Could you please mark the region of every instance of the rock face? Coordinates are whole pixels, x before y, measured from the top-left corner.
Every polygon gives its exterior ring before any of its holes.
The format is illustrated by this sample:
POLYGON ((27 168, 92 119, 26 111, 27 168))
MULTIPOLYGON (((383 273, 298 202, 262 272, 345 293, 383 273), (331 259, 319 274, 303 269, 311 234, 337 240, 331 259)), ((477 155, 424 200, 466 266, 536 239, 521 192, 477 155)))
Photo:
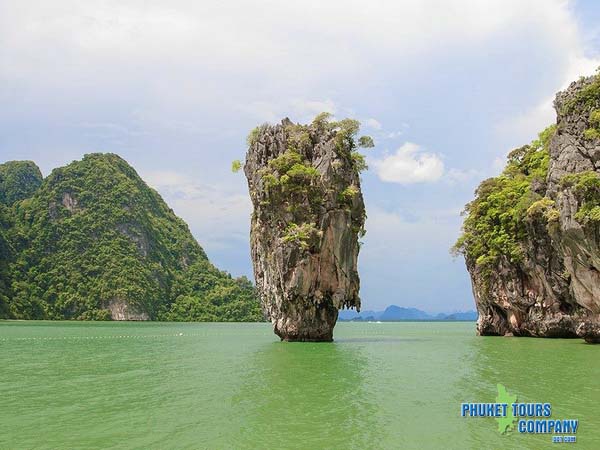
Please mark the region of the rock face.
MULTIPOLYGON (((600 75, 576 81, 566 90, 557 95, 554 105, 557 112, 557 125, 546 147, 538 152, 549 152, 546 177, 541 179, 533 178, 521 198, 512 201, 524 203, 526 211, 522 219, 522 229, 514 228, 508 238, 518 243, 522 256, 516 260, 505 253, 498 255, 491 264, 485 265, 487 255, 480 255, 474 241, 467 238, 460 242, 472 280, 473 291, 479 314, 477 329, 480 335, 503 335, 553 337, 581 337, 590 342, 600 342, 600 75)), ((465 222, 465 236, 474 227, 469 223, 484 201, 489 202, 490 198, 483 184, 478 190, 478 199, 466 207, 470 217, 465 222)), ((501 228, 502 218, 499 214, 494 232, 506 231, 507 227, 501 228)), ((515 179, 528 180, 527 175, 518 174, 515 179)), ((485 182, 500 185, 499 178, 485 182)), ((478 218, 479 230, 483 229, 484 222, 478 218)), ((528 167, 522 160, 521 167, 528 167)))
POLYGON ((265 314, 272 322, 274 331, 282 340, 297 341, 331 341, 339 308, 360 308, 357 260, 359 249, 358 239, 364 232, 365 209, 360 188, 359 172, 364 164, 364 159, 355 150, 354 136, 358 129, 358 123, 347 119, 336 124, 319 117, 309 126, 293 124, 288 118, 276 126, 264 125, 254 130, 249 137, 249 145, 244 168, 254 209, 251 224, 251 252, 256 283, 265 314))
POLYGON ((112 320, 127 321, 141 321, 150 320, 149 316, 146 312, 142 311, 138 311, 133 307, 130 306, 127 302, 120 300, 112 299, 108 304, 108 309, 110 312, 112 320))

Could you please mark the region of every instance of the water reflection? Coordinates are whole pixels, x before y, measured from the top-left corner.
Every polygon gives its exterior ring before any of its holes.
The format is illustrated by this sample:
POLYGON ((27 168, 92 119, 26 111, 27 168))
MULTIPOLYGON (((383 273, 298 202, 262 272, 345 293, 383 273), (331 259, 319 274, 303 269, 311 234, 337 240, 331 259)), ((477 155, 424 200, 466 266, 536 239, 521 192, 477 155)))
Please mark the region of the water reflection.
POLYGON ((295 448, 366 448, 372 445, 376 428, 369 418, 373 416, 375 406, 369 397, 365 384, 366 359, 358 347, 336 343, 288 343, 274 342, 262 346, 255 354, 245 372, 246 381, 233 399, 235 409, 241 414, 240 429, 234 434, 232 443, 235 447, 270 448, 278 447, 295 448))
POLYGON ((391 337, 359 337, 355 338, 346 338, 336 339, 336 344, 362 343, 400 343, 421 342, 426 341, 431 339, 423 338, 413 338, 391 337))

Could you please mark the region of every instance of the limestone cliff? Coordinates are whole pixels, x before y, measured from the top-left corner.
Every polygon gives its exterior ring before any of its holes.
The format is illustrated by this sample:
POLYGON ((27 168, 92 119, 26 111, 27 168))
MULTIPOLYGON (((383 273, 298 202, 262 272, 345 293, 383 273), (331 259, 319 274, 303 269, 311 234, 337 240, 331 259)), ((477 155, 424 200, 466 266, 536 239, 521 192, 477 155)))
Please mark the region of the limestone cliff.
POLYGON ((467 206, 464 233, 455 246, 465 257, 479 314, 477 329, 480 335, 507 335, 553 337, 582 337, 589 342, 600 342, 600 75, 579 80, 557 95, 554 105, 557 112, 557 124, 540 135, 540 139, 511 153, 507 167, 500 177, 484 181, 476 192, 477 198, 467 206))
MULTIPOLYGON (((359 249, 358 238, 364 233, 365 209, 360 188, 359 172, 364 168, 364 158, 357 152, 354 137, 358 130, 358 122, 348 119, 338 122, 329 122, 326 115, 319 115, 311 125, 298 125, 285 118, 279 125, 264 125, 251 132, 244 169, 254 210, 251 223, 251 252, 256 282, 264 312, 273 324, 274 332, 284 340, 315 341, 330 341, 340 308, 360 308, 357 260, 359 249)), ((364 135, 357 141, 364 146, 372 146, 372 140, 364 135)))

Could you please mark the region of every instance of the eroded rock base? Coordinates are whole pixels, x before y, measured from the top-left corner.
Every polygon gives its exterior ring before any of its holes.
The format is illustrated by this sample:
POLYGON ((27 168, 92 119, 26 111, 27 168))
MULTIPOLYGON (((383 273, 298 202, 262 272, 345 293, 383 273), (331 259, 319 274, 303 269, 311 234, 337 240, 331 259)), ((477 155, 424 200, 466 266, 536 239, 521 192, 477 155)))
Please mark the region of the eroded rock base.
POLYGON ((338 310, 334 307, 325 307, 316 309, 308 310, 303 313, 295 311, 277 319, 273 320, 273 328, 276 335, 280 337, 282 341, 287 341, 292 342, 296 341, 301 342, 329 342, 333 341, 333 330, 335 326, 338 315, 338 310))

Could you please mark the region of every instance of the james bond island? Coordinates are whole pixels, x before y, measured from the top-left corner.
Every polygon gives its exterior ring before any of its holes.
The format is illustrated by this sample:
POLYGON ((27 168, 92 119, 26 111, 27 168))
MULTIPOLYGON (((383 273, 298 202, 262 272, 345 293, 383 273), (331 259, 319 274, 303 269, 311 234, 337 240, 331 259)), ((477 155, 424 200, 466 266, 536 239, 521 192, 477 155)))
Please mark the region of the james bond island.
POLYGON ((484 181, 476 191, 476 199, 467 205, 463 233, 454 248, 465 256, 479 315, 477 330, 480 335, 504 335, 554 337, 582 337, 588 342, 600 343, 600 74, 573 82, 569 88, 557 95, 554 105, 557 113, 557 123, 543 131, 537 140, 510 153, 507 166, 501 176, 484 181))
POLYGON ((364 234, 365 210, 360 183, 360 171, 366 168, 363 155, 357 151, 357 147, 373 147, 372 139, 366 135, 356 139, 360 124, 356 120, 345 119, 338 122, 329 121, 329 114, 320 114, 310 125, 298 125, 285 118, 279 125, 264 125, 253 130, 248 137, 248 148, 244 169, 254 210, 251 221, 251 252, 256 283, 264 313, 271 320, 274 331, 282 340, 297 341, 331 341, 339 308, 360 308, 357 260, 360 245, 359 238, 364 234))

